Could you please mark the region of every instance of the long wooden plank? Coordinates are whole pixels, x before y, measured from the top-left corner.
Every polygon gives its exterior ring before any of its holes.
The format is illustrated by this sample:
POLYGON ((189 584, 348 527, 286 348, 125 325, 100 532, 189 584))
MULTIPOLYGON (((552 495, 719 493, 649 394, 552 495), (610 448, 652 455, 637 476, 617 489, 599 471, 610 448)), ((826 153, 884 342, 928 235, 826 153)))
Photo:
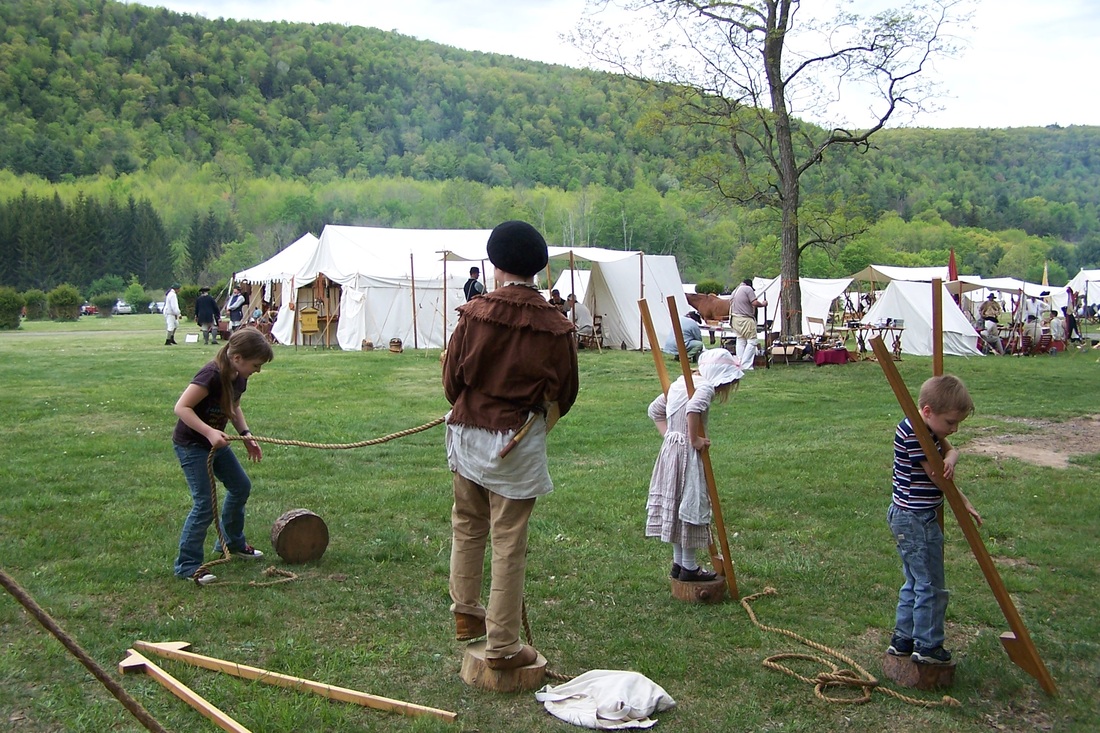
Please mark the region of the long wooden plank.
POLYGON ((871 338, 871 346, 903 411, 910 422, 933 471, 933 481, 942 490, 1012 632, 1001 635, 1001 640, 1011 660, 1029 674, 1038 680, 1044 691, 1051 695, 1057 694, 1055 683, 1039 655, 991 557, 953 481, 943 477, 943 461, 911 395, 907 389, 881 337, 871 338))
POLYGON ((123 674, 136 671, 145 672, 173 694, 206 717, 228 733, 251 733, 249 729, 241 725, 231 717, 196 693, 181 682, 133 649, 129 649, 127 658, 119 663, 119 672, 123 674))
POLYGON ((184 651, 191 645, 183 641, 157 643, 136 641, 134 646, 143 651, 203 668, 269 684, 312 693, 331 699, 411 716, 429 716, 453 723, 457 717, 456 713, 375 695, 257 668, 184 651))
MULTIPOLYGON (((736 600, 740 599, 739 592, 735 576, 728 540, 712 465, 709 454, 709 448, 704 448, 700 453, 702 459, 709 498, 711 502, 714 521, 721 548, 721 559, 730 595, 736 600)), ((695 391, 690 361, 686 349, 674 296, 667 296, 667 303, 678 347, 681 367, 687 389, 688 396, 691 397, 695 391)), ((700 422, 700 436, 706 437, 705 428, 700 422)))

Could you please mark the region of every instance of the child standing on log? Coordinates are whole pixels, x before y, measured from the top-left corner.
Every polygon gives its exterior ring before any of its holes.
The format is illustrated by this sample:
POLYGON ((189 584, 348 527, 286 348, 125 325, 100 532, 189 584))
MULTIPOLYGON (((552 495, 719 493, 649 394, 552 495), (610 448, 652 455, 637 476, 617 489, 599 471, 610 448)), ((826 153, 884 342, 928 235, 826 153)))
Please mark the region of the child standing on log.
POLYGON ((533 279, 548 263, 548 249, 544 237, 528 222, 510 221, 498 225, 489 236, 486 255, 495 267, 496 289, 473 298, 458 308, 459 318, 445 354, 443 380, 444 394, 453 407, 447 417, 446 441, 448 464, 453 473, 452 543, 449 587, 458 641, 486 636, 485 663, 490 669, 505 670, 528 666, 537 660, 538 651, 520 641, 529 518, 536 500, 554 489, 547 467, 546 437, 551 423, 547 412, 565 415, 579 393, 577 350, 573 324, 541 295, 533 279), (491 537, 491 579, 487 610, 481 602, 485 549, 491 537))
MULTIPOLYGON (((251 433, 239 403, 250 378, 274 357, 271 346, 261 332, 255 329, 241 329, 234 332, 212 360, 200 369, 177 401, 174 410, 179 419, 173 433, 173 444, 192 497, 193 505, 184 523, 174 570, 178 578, 192 578, 202 586, 213 582, 217 577, 209 573, 194 576, 203 564, 205 539, 215 511, 207 468, 208 455, 214 451, 213 473, 224 485, 226 494, 221 511, 221 522, 229 549, 234 556, 258 560, 264 554, 246 543, 244 531, 245 506, 251 490, 251 483, 230 446, 225 429, 230 421, 239 435, 248 437, 251 433)), ((259 443, 246 439, 245 446, 249 459, 258 462, 263 458, 259 443)), ((221 552, 220 537, 214 551, 221 552)))
POLYGON ((711 508, 700 451, 712 442, 701 435, 706 424, 710 406, 715 398, 724 403, 744 374, 739 361, 725 349, 711 349, 703 352, 699 359, 694 394, 689 398, 683 375, 670 386, 667 395, 661 394, 649 405, 648 414, 664 439, 652 473, 647 504, 646 537, 657 537, 673 545, 672 579, 688 582, 714 580, 716 572, 702 570, 696 560, 696 549, 710 545, 711 508))
MULTIPOLYGON (((887 518, 901 560, 905 581, 899 592, 894 633, 886 653, 896 656, 910 656, 913 662, 925 664, 950 664, 952 655, 943 647, 945 618, 948 596, 945 581, 943 554, 944 539, 936 511, 943 504, 943 491, 933 483, 934 473, 909 420, 905 417, 897 427, 894 440, 893 497, 887 518)), ((959 453, 946 439, 958 430, 960 423, 974 412, 974 404, 964 384, 954 375, 942 375, 925 380, 918 395, 918 409, 943 459, 943 478, 953 479, 959 453)), ((982 521, 980 516, 960 490, 966 510, 981 527, 982 521)))

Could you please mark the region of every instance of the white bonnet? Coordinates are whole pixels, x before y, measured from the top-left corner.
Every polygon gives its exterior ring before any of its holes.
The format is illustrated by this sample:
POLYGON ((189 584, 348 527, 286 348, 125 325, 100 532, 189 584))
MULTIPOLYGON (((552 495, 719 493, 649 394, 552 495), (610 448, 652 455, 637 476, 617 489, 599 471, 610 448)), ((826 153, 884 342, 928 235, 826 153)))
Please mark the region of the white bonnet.
POLYGON ((700 376, 715 387, 740 380, 744 375, 740 361, 725 348, 715 348, 703 351, 698 360, 698 367, 700 376))

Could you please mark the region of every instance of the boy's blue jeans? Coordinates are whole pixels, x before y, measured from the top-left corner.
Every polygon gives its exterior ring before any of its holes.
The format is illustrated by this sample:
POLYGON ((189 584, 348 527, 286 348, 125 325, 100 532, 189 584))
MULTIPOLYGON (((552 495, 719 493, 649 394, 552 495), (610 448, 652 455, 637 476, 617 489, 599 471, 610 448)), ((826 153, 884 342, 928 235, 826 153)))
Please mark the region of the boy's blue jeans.
POLYGON ((913 640, 918 649, 933 649, 943 645, 945 616, 948 599, 944 573, 943 552, 944 537, 938 522, 936 510, 905 510, 891 503, 887 516, 889 527, 895 539, 905 580, 899 592, 894 634, 900 638, 913 640))
MULTIPOLYGON (((210 449, 198 446, 173 445, 191 493, 193 505, 185 521, 179 542, 179 554, 174 565, 174 571, 177 576, 188 578, 203 564, 205 541, 208 529, 213 520, 213 510, 210 484, 207 471, 207 457, 210 449)), ((213 463, 214 476, 224 485, 225 493, 221 513, 221 522, 230 550, 242 549, 246 544, 244 532, 245 506, 251 490, 251 482, 229 445, 216 451, 213 463)), ((221 552, 220 542, 215 542, 215 552, 221 552)))

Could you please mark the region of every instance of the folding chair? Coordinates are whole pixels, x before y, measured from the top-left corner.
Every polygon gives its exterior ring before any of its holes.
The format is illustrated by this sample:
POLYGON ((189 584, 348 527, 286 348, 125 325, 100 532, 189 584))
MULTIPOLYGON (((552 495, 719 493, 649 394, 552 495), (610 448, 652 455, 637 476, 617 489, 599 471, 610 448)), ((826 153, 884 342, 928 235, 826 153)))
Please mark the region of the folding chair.
POLYGON ((603 339, 602 324, 602 315, 593 315, 593 327, 591 333, 582 334, 578 334, 578 343, 586 348, 595 348, 597 351, 602 352, 602 343, 603 339))

